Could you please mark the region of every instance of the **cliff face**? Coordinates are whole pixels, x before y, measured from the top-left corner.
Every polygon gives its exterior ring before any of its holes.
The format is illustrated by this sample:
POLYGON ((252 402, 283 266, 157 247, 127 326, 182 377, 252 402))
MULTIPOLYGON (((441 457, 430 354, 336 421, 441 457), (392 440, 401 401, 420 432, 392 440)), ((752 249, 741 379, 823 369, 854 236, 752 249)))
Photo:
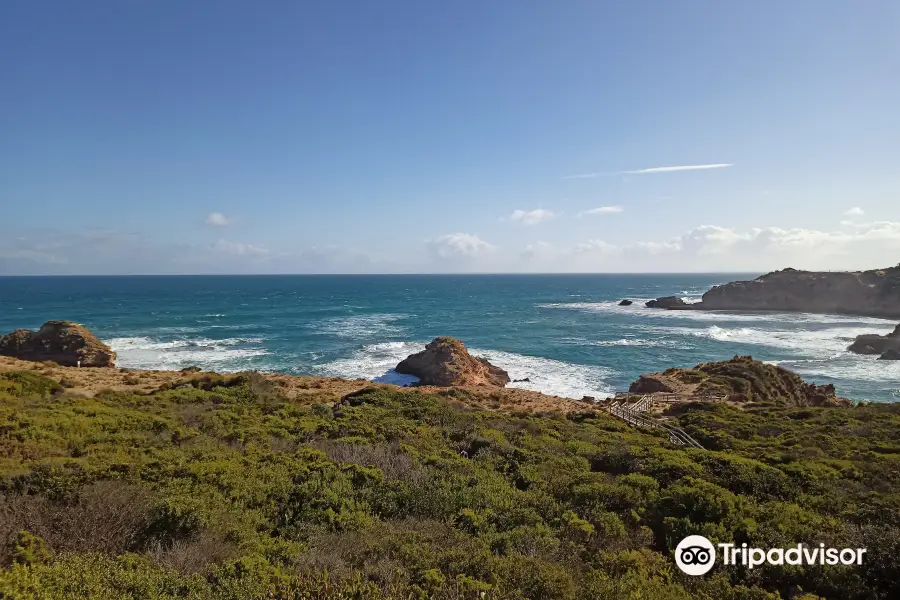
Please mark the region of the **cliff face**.
POLYGON ((0 355, 31 361, 51 361, 63 366, 77 366, 80 362, 83 367, 114 367, 116 355, 110 348, 83 326, 67 321, 56 320, 47 322, 37 331, 19 329, 0 337, 0 355))
POLYGON ((859 272, 814 272, 789 269, 769 273, 751 281, 738 281, 714 287, 704 294, 701 302, 691 305, 690 309, 709 310, 768 310, 800 312, 849 314, 888 318, 900 318, 900 266, 891 268, 859 272))
POLYGON ((489 363, 486 359, 471 356, 461 341, 451 337, 438 337, 426 345, 426 349, 421 352, 411 355, 398 364, 395 370, 399 373, 414 375, 419 378, 422 384, 440 386, 488 385, 504 387, 510 380, 507 372, 489 363))
POLYGON ((755 360, 748 356, 736 356, 732 360, 699 364, 694 369, 673 368, 663 372, 643 375, 630 386, 629 391, 636 394, 648 394, 658 392, 675 393, 687 400, 692 398, 719 397, 738 402, 770 402, 791 406, 849 406, 850 401, 837 397, 834 385, 817 385, 804 382, 801 377, 791 371, 755 360))

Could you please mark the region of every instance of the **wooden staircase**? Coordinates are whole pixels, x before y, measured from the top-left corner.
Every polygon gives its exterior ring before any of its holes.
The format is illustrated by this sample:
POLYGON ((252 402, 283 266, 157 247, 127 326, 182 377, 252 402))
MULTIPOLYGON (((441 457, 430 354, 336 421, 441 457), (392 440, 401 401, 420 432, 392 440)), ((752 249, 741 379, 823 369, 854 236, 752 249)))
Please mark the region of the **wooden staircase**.
MULTIPOLYGON (((631 426, 665 430, 669 438, 674 444, 684 447, 690 447, 700 449, 705 449, 699 443, 682 429, 668 424, 650 415, 655 400, 652 395, 642 395, 639 400, 629 403, 615 399, 608 407, 608 412, 614 416, 623 420, 631 426)), ((660 401, 671 401, 665 398, 660 401)))

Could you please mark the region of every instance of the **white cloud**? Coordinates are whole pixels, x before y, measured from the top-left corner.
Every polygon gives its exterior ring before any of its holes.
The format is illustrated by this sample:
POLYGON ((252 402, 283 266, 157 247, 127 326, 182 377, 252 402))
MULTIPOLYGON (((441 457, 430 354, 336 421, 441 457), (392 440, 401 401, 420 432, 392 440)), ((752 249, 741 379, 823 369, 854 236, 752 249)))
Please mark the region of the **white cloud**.
POLYGON ((452 233, 427 241, 427 245, 431 253, 436 257, 442 259, 471 259, 480 257, 493 252, 496 247, 474 235, 465 233, 452 233))
POLYGON ((579 214, 584 215, 596 215, 611 214, 620 213, 624 211, 624 207, 617 205, 612 206, 604 206, 584 211, 579 214))
POLYGON ((520 223, 527 226, 531 226, 550 219, 555 216, 553 212, 543 209, 537 209, 530 211, 516 210, 510 215, 509 219, 514 222, 520 223))
POLYGON ((734 166, 734 163, 717 163, 713 164, 654 167, 642 169, 613 172, 604 172, 580 174, 563 177, 567 179, 592 178, 603 176, 626 175, 637 175, 699 170, 705 170, 725 168, 734 166))
POLYGON ((218 252, 240 256, 265 256, 269 254, 268 250, 264 248, 250 244, 234 242, 221 239, 210 246, 211 250, 218 252))
POLYGON ((630 249, 647 253, 651 255, 679 252, 682 250, 682 246, 678 240, 657 242, 655 241, 643 242, 636 242, 627 247, 630 249))
POLYGON ((852 217, 863 216, 865 213, 863 209, 859 207, 853 207, 844 212, 844 216, 852 217))
POLYGON ((900 221, 866 221, 858 219, 832 230, 792 227, 740 228, 706 224, 666 237, 641 236, 641 229, 611 232, 605 239, 567 240, 564 236, 499 248, 471 233, 452 233, 429 240, 426 247, 404 246, 401 239, 383 246, 356 249, 346 244, 347 240, 334 240, 334 246, 267 247, 222 239, 214 243, 178 244, 164 243, 132 233, 97 230, 70 232, 49 229, 17 231, 17 235, 0 238, 0 274, 60 274, 271 273, 488 272, 762 272, 785 267, 821 270, 854 270, 886 267, 897 263, 900 258, 900 221))
POLYGON ((214 227, 224 227, 230 225, 232 222, 232 220, 221 213, 217 212, 212 213, 208 214, 205 221, 207 225, 214 227))
POLYGON ((589 253, 606 255, 609 254, 616 254, 622 251, 620 247, 610 244, 605 241, 597 239, 593 239, 579 243, 574 246, 573 251, 577 253, 589 253))

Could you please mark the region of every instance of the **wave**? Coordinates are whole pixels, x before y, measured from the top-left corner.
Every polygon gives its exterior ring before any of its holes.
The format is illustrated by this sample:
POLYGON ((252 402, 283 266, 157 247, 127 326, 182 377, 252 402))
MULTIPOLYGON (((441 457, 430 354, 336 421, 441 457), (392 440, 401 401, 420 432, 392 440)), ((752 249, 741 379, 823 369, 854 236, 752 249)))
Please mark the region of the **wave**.
POLYGON ((845 355, 823 359, 805 359, 774 361, 780 366, 804 376, 816 377, 835 382, 846 381, 851 381, 882 384, 883 391, 896 397, 900 397, 900 361, 882 361, 873 356, 865 356, 849 353, 845 355))
POLYGON ((649 309, 642 305, 650 298, 629 298, 635 303, 630 306, 619 306, 618 301, 555 303, 540 303, 535 306, 539 308, 571 310, 593 313, 613 313, 619 315, 645 319, 680 319, 696 321, 765 322, 793 324, 839 324, 876 327, 880 325, 882 333, 891 331, 897 322, 886 319, 848 315, 801 313, 757 312, 753 313, 741 312, 649 309))
POLYGON ((721 342, 765 346, 789 351, 811 357, 834 357, 848 352, 847 347, 857 335, 869 333, 885 333, 883 328, 832 327, 819 329, 775 329, 744 327, 730 328, 714 325, 703 328, 675 327, 668 328, 654 328, 658 332, 670 335, 690 336, 704 338, 721 342))
MULTIPOLYGON (((530 379, 509 384, 509 387, 528 389, 562 397, 579 398, 584 396, 605 397, 612 393, 613 389, 605 380, 615 372, 605 367, 573 364, 546 358, 493 350, 470 348, 472 355, 483 357, 509 373, 511 379, 530 379)), ((425 342, 402 341, 378 343, 365 345, 350 356, 312 367, 315 374, 353 379, 359 378, 403 385, 417 381, 415 377, 396 373, 393 369, 402 360, 411 354, 423 350, 425 342)))
POLYGON ((696 347, 686 342, 674 340, 660 339, 624 338, 616 340, 604 340, 588 342, 589 345, 600 347, 616 347, 620 346, 629 347, 656 347, 687 350, 690 350, 696 347))
POLYGON ((388 314, 354 315, 350 316, 332 317, 310 323, 306 326, 319 334, 331 335, 343 338, 362 339, 369 339, 383 337, 396 336, 403 332, 403 327, 394 323, 408 317, 408 315, 387 313, 388 314))
POLYGON ((386 342, 366 345, 348 357, 317 365, 312 366, 313 372, 318 375, 339 377, 347 379, 364 379, 401 385, 405 385, 418 381, 416 377, 400 374, 393 371, 394 367, 402 360, 411 354, 420 351, 424 348, 424 343, 416 342, 386 342))
POLYGON ((105 341, 117 354, 117 364, 121 367, 143 369, 168 370, 177 369, 195 365, 200 367, 225 371, 239 371, 249 367, 248 359, 270 354, 262 345, 263 338, 230 338, 217 340, 208 338, 184 339, 165 341, 143 336, 113 338, 105 341))
POLYGON ((481 350, 473 348, 470 353, 486 358, 493 364, 507 371, 511 379, 526 379, 530 380, 510 383, 507 387, 527 389, 561 397, 579 399, 586 395, 600 398, 612 395, 615 390, 606 380, 615 375, 615 371, 606 367, 569 363, 547 358, 492 350, 481 350))

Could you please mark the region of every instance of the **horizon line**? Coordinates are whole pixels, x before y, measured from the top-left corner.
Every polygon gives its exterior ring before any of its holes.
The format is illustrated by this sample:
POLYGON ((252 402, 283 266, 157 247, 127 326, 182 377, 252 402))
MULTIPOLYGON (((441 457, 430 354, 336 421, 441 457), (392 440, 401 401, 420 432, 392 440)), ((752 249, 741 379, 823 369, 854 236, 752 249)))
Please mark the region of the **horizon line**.
POLYGON ((144 273, 120 274, 0 274, 0 278, 79 277, 273 277, 358 276, 362 277, 371 276, 379 277, 396 276, 463 276, 467 275, 490 276, 533 276, 606 275, 738 275, 759 273, 763 271, 633 271, 611 272, 496 272, 483 271, 485 272, 431 272, 333 273, 144 273))

